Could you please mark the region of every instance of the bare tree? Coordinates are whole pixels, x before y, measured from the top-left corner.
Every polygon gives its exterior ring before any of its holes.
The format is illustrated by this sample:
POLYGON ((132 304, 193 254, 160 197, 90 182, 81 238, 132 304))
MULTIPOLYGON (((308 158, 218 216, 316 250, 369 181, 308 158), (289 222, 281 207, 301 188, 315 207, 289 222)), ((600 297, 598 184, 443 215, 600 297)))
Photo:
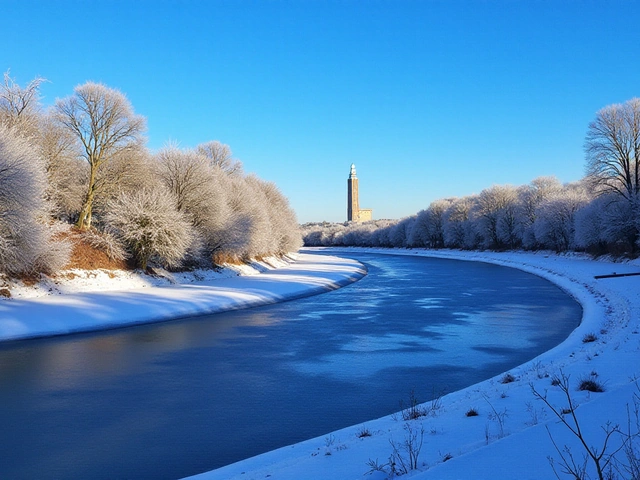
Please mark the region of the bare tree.
POLYGON ((57 101, 55 107, 58 121, 73 133, 81 145, 83 158, 88 162, 90 169, 86 195, 76 226, 82 230, 88 229, 91 225, 93 204, 96 194, 96 183, 101 167, 116 155, 125 153, 140 144, 142 140, 142 134, 145 129, 145 119, 135 114, 129 101, 121 92, 96 83, 89 82, 75 88, 73 96, 57 101))
POLYGON ((605 107, 597 113, 596 118, 588 127, 585 145, 588 178, 603 192, 614 192, 633 202, 637 202, 637 198, 640 192, 640 98, 634 98, 622 104, 616 104, 605 107))
POLYGON ((20 87, 10 75, 9 71, 4 73, 4 82, 0 86, 0 123, 10 128, 15 128, 22 134, 28 136, 34 135, 37 130, 37 119, 39 112, 40 85, 47 80, 41 77, 37 77, 30 82, 26 87, 20 87))
POLYGON ((218 141, 211 141, 199 145, 195 148, 197 153, 207 158, 212 166, 217 166, 225 172, 229 174, 242 174, 242 163, 232 157, 232 152, 229 146, 218 141))

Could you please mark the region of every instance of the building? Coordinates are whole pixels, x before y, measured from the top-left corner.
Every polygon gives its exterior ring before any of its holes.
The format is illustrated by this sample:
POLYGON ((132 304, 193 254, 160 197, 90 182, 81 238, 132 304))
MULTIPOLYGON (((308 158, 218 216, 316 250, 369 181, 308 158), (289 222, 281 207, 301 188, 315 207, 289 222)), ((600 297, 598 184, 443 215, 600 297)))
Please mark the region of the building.
POLYGON ((356 171, 355 164, 351 164, 350 173, 348 180, 347 211, 347 220, 355 222, 364 222, 372 219, 372 209, 360 209, 359 205, 358 190, 358 179, 356 175, 356 171))

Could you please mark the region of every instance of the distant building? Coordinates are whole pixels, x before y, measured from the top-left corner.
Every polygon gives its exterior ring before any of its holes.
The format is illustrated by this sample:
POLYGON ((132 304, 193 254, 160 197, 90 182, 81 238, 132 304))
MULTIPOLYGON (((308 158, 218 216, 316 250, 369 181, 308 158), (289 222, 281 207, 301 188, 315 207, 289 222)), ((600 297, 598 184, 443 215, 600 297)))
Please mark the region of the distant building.
POLYGON ((351 164, 350 173, 348 180, 347 218, 348 221, 359 222, 364 222, 372 219, 372 209, 360 209, 358 195, 358 179, 356 175, 356 171, 355 164, 351 164))

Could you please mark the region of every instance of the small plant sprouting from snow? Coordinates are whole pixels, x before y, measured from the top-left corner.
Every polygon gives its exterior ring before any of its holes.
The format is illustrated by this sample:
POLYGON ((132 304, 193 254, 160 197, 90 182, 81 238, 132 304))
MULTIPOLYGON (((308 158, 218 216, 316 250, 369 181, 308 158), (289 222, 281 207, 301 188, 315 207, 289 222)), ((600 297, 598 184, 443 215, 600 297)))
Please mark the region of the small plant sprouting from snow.
POLYGON ((409 404, 406 408, 403 401, 400 402, 400 413, 403 421, 410 421, 429 416, 436 416, 442 407, 442 393, 436 393, 434 390, 434 398, 426 404, 420 404, 415 394, 414 390, 410 391, 409 404))
POLYGON ((605 390, 603 384, 598 381, 592 376, 588 376, 583 378, 579 380, 578 390, 583 391, 587 391, 597 393, 604 392, 605 390))
POLYGON ((469 409, 465 414, 466 417, 474 417, 479 415, 479 413, 477 409, 473 407, 469 409))
POLYGON ((359 438, 363 439, 361 438, 371 437, 372 435, 371 431, 365 426, 367 425, 363 425, 358 431, 356 434, 356 437, 359 438))

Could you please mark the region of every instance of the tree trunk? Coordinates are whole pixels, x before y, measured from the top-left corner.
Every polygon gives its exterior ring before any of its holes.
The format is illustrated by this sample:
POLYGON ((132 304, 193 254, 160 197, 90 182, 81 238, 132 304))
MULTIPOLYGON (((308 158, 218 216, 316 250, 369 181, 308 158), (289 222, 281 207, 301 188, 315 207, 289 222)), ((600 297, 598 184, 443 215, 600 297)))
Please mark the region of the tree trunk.
POLYGON ((95 185, 97 165, 90 163, 90 175, 88 188, 86 197, 81 210, 76 226, 79 230, 86 231, 91 227, 92 213, 92 207, 95 194, 95 185))

